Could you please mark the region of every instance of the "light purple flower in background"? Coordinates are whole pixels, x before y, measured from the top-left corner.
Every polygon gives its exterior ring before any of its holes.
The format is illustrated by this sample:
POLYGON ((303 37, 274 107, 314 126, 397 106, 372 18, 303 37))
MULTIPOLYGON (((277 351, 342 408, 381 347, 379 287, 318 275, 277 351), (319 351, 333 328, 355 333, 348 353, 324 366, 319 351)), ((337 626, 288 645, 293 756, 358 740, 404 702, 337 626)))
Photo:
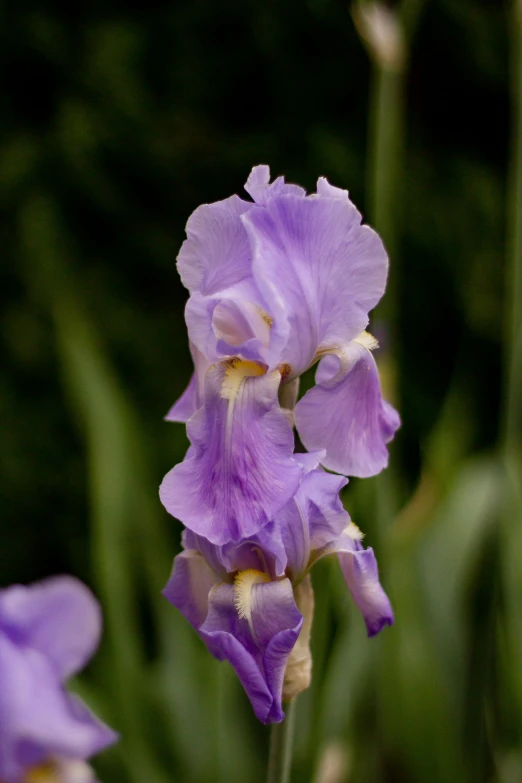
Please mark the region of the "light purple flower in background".
POLYGON ((160 491, 165 508, 193 531, 220 546, 253 535, 268 525, 296 493, 303 467, 293 457, 293 423, 307 449, 323 450, 322 465, 342 474, 364 477, 379 473, 388 462, 387 445, 400 424, 397 412, 382 398, 377 368, 371 352, 377 343, 365 330, 369 313, 384 293, 389 261, 379 236, 366 225, 345 192, 319 178, 316 194, 307 196, 304 190, 279 178, 270 184, 267 165, 254 167, 245 186, 255 203, 235 197, 197 208, 187 223, 187 237, 178 256, 178 270, 190 294, 185 313, 195 372, 188 388, 166 417, 173 421, 186 421, 191 446, 184 461, 166 475, 160 491), (285 412, 286 398, 296 398, 299 375, 319 361, 315 384, 295 406, 295 417, 285 412))
POLYGON ((94 716, 80 700, 65 690, 64 682, 80 670, 91 657, 98 645, 101 629, 101 612, 96 599, 84 585, 74 578, 64 576, 49 579, 29 586, 15 585, 0 591, 0 783, 95 783, 94 773, 86 760, 117 740, 117 735, 94 716))
POLYGON ((307 587, 308 571, 323 555, 338 553, 342 570, 355 602, 363 614, 369 636, 375 635, 387 624, 393 624, 393 613, 388 599, 379 582, 377 566, 372 549, 364 549, 360 542, 362 536, 341 504, 338 493, 347 480, 318 468, 322 453, 295 454, 295 460, 303 471, 303 478, 294 496, 266 527, 240 543, 218 546, 186 529, 183 538, 184 550, 175 558, 173 572, 163 594, 180 610, 197 631, 213 655, 232 664, 252 703, 256 715, 264 724, 283 720, 282 699, 293 697, 309 683, 311 665, 308 644, 313 608, 310 604, 311 587, 307 587))

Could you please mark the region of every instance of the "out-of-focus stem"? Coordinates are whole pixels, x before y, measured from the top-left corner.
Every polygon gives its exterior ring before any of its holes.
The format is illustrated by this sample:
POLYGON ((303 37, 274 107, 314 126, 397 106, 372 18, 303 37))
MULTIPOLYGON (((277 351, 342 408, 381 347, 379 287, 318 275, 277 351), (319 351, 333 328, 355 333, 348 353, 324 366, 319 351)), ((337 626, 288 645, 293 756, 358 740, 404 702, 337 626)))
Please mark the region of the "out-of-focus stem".
POLYGON ((520 457, 519 453, 522 446, 522 407, 520 397, 522 389, 522 0, 515 0, 513 8, 513 22, 511 26, 512 118, 512 142, 509 174, 510 178, 508 197, 509 222, 508 227, 508 251, 506 285, 507 320, 506 329, 506 377, 505 382, 504 443, 507 457, 520 457))
POLYGON ((512 134, 508 191, 508 217, 506 288, 505 295, 506 311, 504 405, 503 416, 502 443, 506 473, 506 505, 503 516, 503 559, 505 615, 505 633, 508 643, 509 656, 505 674, 507 686, 522 717, 522 676, 519 665, 519 658, 522 641, 522 613, 520 603, 522 583, 522 409, 520 397, 522 390, 522 0, 514 0, 510 27, 511 39, 511 74, 512 80, 511 111, 512 134))
POLYGON ((408 60, 409 43, 414 33, 424 0, 404 0, 393 10, 379 0, 361 0, 354 8, 354 17, 357 29, 368 50, 373 68, 370 98, 367 187, 369 220, 383 238, 392 262, 386 295, 379 307, 379 316, 384 319, 393 345, 394 320, 397 309, 397 286, 398 240, 400 233, 400 189, 404 142, 404 83, 408 60))
POLYGON ((397 256, 398 187, 397 183, 401 165, 403 142, 403 73, 399 70, 391 70, 374 64, 373 81, 370 106, 368 190, 369 200, 369 219, 383 239, 392 262, 387 292, 379 309, 379 313, 388 323, 388 328, 393 328, 393 315, 396 310, 396 286, 394 268, 394 262, 397 256))
POLYGON ((292 756, 295 715, 295 706, 296 698, 285 704, 285 708, 286 716, 283 722, 277 724, 273 724, 271 728, 267 783, 288 783, 290 776, 291 760, 292 756))

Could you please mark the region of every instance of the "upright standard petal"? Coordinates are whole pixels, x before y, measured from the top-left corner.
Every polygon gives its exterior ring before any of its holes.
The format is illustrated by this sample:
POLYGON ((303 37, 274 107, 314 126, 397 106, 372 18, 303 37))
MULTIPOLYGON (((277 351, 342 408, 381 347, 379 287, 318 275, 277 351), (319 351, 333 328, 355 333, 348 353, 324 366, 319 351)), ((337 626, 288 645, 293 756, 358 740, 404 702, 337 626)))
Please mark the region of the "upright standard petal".
POLYGON ((372 548, 364 549, 357 542, 353 542, 348 536, 343 536, 336 544, 339 559, 342 571, 355 603, 362 613, 367 627, 368 636, 372 637, 381 631, 385 625, 392 625, 394 621, 393 611, 389 600, 380 583, 379 579, 377 562, 372 548))
POLYGON ((258 288, 270 307, 276 321, 286 321, 290 327, 283 358, 291 367, 291 377, 298 376, 312 364, 318 351, 324 351, 344 345, 356 337, 367 326, 369 310, 373 308, 383 294, 387 277, 388 259, 380 238, 370 227, 361 225, 361 216, 351 202, 338 198, 285 196, 272 197, 264 207, 255 207, 241 216, 248 233, 253 251, 252 269, 258 288))
POLYGON ((101 631, 101 612, 98 602, 88 588, 75 578, 67 576, 51 578, 29 586, 15 585, 0 591, 0 631, 14 639, 18 645, 37 650, 53 664, 60 678, 65 679, 79 671, 90 658, 98 645, 101 631))
POLYGON ((186 229, 187 237, 181 248, 178 258, 178 270, 184 286, 191 292, 198 291, 205 295, 209 295, 232 286, 250 274, 251 266, 251 255, 248 240, 240 219, 241 215, 252 207, 251 203, 245 202, 235 195, 222 201, 198 207, 188 220, 186 229))
POLYGON ((360 338, 361 342, 353 341, 337 356, 327 356, 320 362, 316 377, 317 385, 308 391, 297 404, 295 410, 296 426, 303 443, 309 449, 326 449, 326 455, 321 462, 328 469, 351 476, 368 477, 379 473, 388 464, 388 452, 386 445, 393 437, 400 424, 399 415, 382 397, 377 367, 369 348, 371 338, 367 335, 360 338))
POLYGON ((168 511, 183 522, 189 529, 218 545, 239 541, 254 535, 272 520, 275 514, 293 497, 303 470, 293 458, 293 434, 287 418, 278 406, 279 371, 263 374, 263 368, 253 363, 235 360, 211 367, 207 373, 205 387, 205 405, 188 421, 187 430, 192 446, 190 457, 167 473, 160 489, 161 500, 168 511))
POLYGON ((296 606, 290 581, 286 579, 268 583, 260 572, 242 572, 237 576, 236 585, 220 584, 210 593, 208 617, 200 630, 201 636, 219 652, 218 657, 229 660, 236 672, 252 704, 257 718, 264 723, 280 722, 284 717, 282 706, 282 692, 284 673, 287 661, 301 630, 303 618, 296 606))

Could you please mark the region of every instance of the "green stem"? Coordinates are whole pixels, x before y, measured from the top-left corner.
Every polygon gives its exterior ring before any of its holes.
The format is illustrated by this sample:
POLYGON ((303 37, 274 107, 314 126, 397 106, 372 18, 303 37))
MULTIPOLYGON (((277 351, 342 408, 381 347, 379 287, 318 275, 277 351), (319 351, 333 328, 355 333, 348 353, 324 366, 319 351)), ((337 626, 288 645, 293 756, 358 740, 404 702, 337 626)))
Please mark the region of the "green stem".
POLYGON ((388 289, 379 310, 379 315, 387 321, 389 328, 393 329, 394 316, 397 310, 396 294, 397 226, 398 185, 402 154, 403 74, 399 71, 391 71, 374 64, 373 75, 373 84, 370 101, 370 124, 368 188, 370 222, 382 237, 392 260, 388 289))
POLYGON ((373 70, 373 81, 370 100, 369 179, 368 183, 370 219, 377 231, 382 235, 391 256, 395 256, 396 230, 396 203, 397 175, 400 165, 402 142, 403 77, 402 72, 387 70, 374 63, 373 70))
POLYGON ((267 783, 288 783, 290 775, 295 717, 295 706, 296 698, 285 704, 286 719, 280 723, 272 725, 270 739, 270 744, 268 768, 267 783))

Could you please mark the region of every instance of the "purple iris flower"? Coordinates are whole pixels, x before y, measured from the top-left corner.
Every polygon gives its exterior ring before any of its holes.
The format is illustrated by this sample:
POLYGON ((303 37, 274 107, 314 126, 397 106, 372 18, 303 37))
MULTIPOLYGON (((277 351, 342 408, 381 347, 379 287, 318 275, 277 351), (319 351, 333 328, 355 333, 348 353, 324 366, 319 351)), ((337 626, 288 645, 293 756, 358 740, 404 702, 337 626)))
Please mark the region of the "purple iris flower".
POLYGON ((268 525, 296 493, 303 467, 293 458, 293 423, 307 449, 323 451, 322 465, 341 474, 365 477, 379 473, 388 463, 387 445, 400 424, 397 412, 382 398, 378 372, 371 352, 378 343, 365 331, 369 312, 384 294, 389 260, 379 236, 369 227, 361 224, 361 216, 344 191, 330 185, 324 177, 318 180, 316 194, 307 196, 304 190, 279 178, 271 183, 267 165, 253 168, 245 187, 255 203, 235 197, 197 208, 187 223, 187 237, 178 256, 178 270, 190 294, 185 313, 195 372, 186 391, 169 412, 168 420, 186 422, 191 445, 184 461, 167 473, 160 491, 165 508, 193 531, 220 546, 250 537, 268 525), (316 383, 295 406, 299 376, 318 361, 316 383))
POLYGON ((62 576, 28 586, 15 585, 0 591, 0 782, 5 783, 95 783, 94 773, 85 760, 117 740, 117 735, 94 716, 79 699, 65 691, 64 681, 79 671, 90 658, 98 645, 101 628, 101 613, 97 601, 82 583, 70 577, 62 576))
POLYGON ((393 624, 393 614, 390 603, 379 582, 377 565, 372 548, 364 550, 359 539, 363 537, 341 504, 338 491, 347 483, 345 478, 329 473, 318 467, 322 453, 307 454, 296 454, 295 459, 303 471, 303 477, 296 493, 271 522, 256 534, 238 544, 216 545, 189 530, 184 531, 183 540, 184 550, 175 558, 173 571, 163 594, 177 607, 197 631, 213 655, 232 664, 251 701, 257 718, 265 724, 283 720, 282 700, 295 696, 309 684, 311 671, 309 643, 313 609, 313 598, 308 573, 313 564, 324 555, 337 553, 345 579, 355 602, 363 614, 369 636, 375 635, 387 624, 393 624))

